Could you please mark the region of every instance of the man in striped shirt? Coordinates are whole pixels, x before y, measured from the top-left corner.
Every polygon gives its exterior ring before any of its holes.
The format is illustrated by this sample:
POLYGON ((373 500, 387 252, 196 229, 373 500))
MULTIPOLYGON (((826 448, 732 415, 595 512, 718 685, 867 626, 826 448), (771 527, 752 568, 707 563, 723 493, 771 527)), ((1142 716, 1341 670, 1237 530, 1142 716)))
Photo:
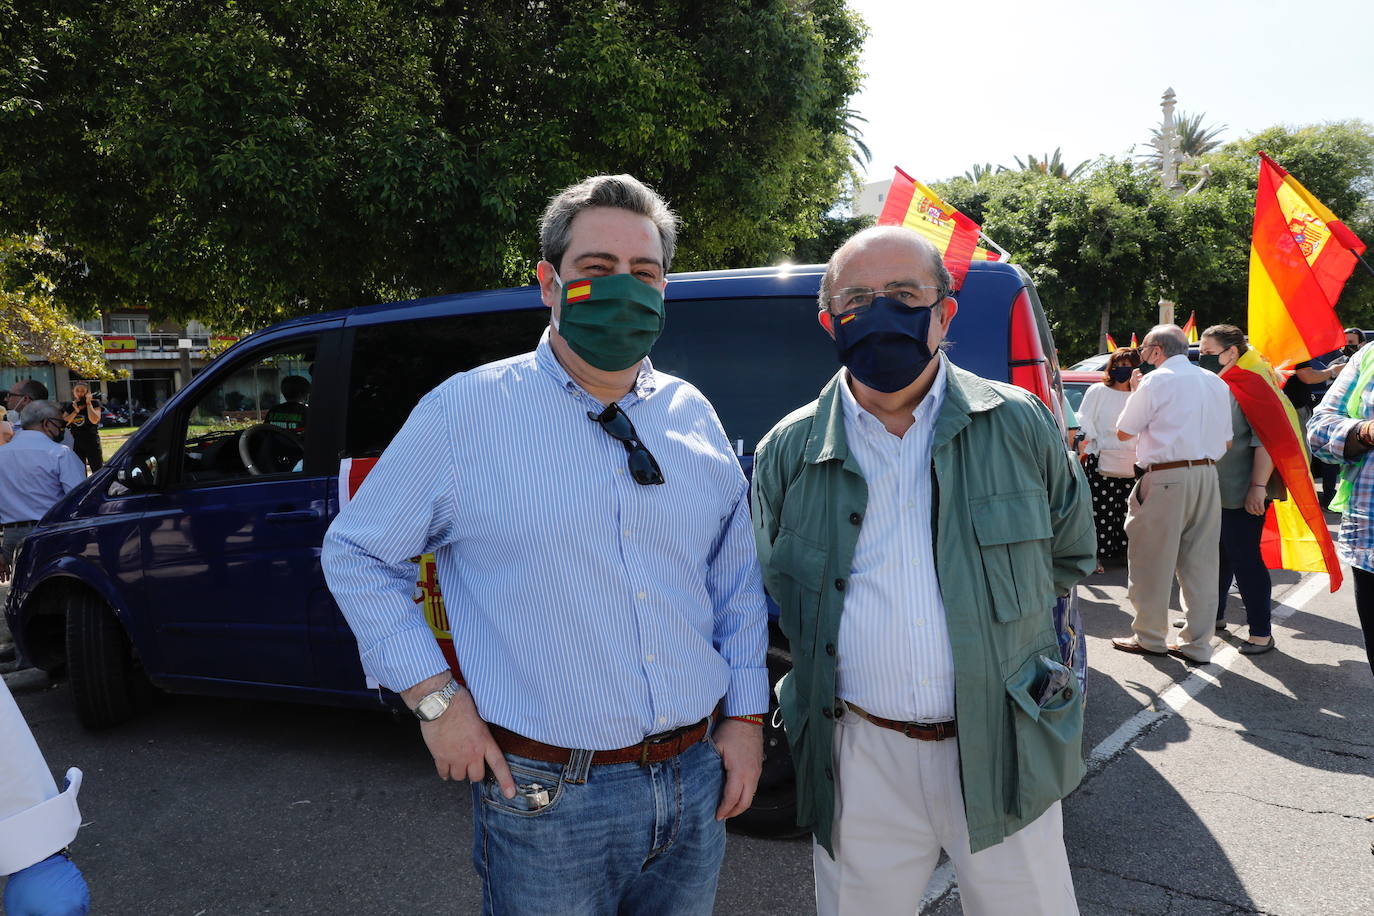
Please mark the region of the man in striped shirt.
POLYGON ((440 777, 471 781, 474 806, 474 864, 484 883, 485 912, 710 914, 724 845, 724 821, 749 807, 762 763, 761 715, 767 710, 766 612, 751 532, 746 481, 712 407, 692 385, 655 371, 647 356, 663 325, 666 275, 675 247, 676 219, 656 194, 629 175, 591 177, 554 197, 542 218, 539 284, 552 321, 536 351, 456 375, 425 396, 326 535, 323 562, 331 590, 359 640, 364 668, 416 711, 440 777), (415 555, 433 551, 464 683, 455 680, 412 598, 415 555))

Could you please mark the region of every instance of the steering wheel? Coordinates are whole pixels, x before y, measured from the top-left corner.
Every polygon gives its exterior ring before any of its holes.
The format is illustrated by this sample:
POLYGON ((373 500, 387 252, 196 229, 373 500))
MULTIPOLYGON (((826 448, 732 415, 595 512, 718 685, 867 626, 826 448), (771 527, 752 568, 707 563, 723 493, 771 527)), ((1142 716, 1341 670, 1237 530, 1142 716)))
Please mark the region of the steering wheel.
POLYGON ((240 435, 238 445, 240 459, 250 475, 257 476, 288 471, 304 454, 303 444, 296 435, 278 426, 266 422, 246 428, 240 435), (286 464, 286 467, 261 467, 254 459, 254 454, 261 454, 264 449, 271 449, 275 444, 278 448, 268 453, 270 461, 278 465, 286 464))

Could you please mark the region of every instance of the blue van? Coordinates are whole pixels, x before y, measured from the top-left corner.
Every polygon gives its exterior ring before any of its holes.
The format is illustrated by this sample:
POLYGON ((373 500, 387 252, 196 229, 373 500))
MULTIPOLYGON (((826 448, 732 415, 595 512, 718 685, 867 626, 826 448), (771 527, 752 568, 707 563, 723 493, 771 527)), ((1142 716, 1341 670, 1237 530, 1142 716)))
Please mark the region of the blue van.
MULTIPOLYGON (((365 682, 354 637, 326 587, 319 560, 323 535, 340 505, 340 467, 380 455, 421 396, 453 373, 532 349, 549 319, 535 287, 524 287, 357 308, 287 321, 246 338, 214 362, 141 427, 105 466, 50 510, 20 549, 5 614, 21 649, 38 667, 69 676, 78 717, 88 727, 112 726, 133 715, 152 685, 165 691, 373 707, 379 696, 365 682)), ((838 367, 833 344, 818 324, 816 298, 822 267, 806 266, 675 274, 667 288, 668 322, 651 358, 657 368, 695 383, 714 404, 747 473, 755 445, 780 417, 813 398, 838 367)), ((1059 415, 1058 373, 1050 331, 1032 283, 1022 269, 1002 262, 975 262, 962 289, 948 353, 956 363, 986 378, 1015 382, 1037 394, 1059 415)), ((790 828, 791 773, 781 730, 769 723, 770 764, 758 796, 756 830, 790 828)), ((769 663, 775 681, 791 664, 776 627, 769 663)))

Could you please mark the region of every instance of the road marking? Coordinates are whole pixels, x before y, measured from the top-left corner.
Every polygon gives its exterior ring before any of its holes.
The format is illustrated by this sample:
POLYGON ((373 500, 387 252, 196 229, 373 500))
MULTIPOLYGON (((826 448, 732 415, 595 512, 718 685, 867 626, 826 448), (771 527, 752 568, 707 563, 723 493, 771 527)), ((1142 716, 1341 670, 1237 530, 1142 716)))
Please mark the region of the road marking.
MULTIPOLYGON (((1241 657, 1237 647, 1228 645, 1216 652, 1208 664, 1195 669, 1189 677, 1165 690, 1152 706, 1141 710, 1125 722, 1094 748, 1087 758, 1089 774, 1096 771, 1124 750, 1146 730, 1165 718, 1180 711, 1208 686, 1219 685, 1217 674, 1228 669, 1241 657)), ((1284 598, 1272 612, 1272 620, 1283 620, 1304 607, 1310 600, 1329 587, 1329 578, 1324 574, 1311 574, 1285 593, 1284 598)))
MULTIPOLYGON (((1161 693, 1153 708, 1144 708, 1125 722, 1094 748, 1087 758, 1088 778, 1124 750, 1149 728, 1166 718, 1179 712, 1207 687, 1220 685, 1217 674, 1230 668, 1240 654, 1237 647, 1228 645, 1216 652, 1209 664, 1195 668, 1190 676, 1161 693)), ((1284 594, 1284 598, 1274 609, 1271 616, 1274 621, 1283 620, 1300 610, 1317 595, 1329 589, 1329 577, 1325 574, 1314 573, 1307 576, 1284 594)), ((920 902, 918 913, 950 894, 958 894, 953 864, 947 860, 934 871, 920 902)))

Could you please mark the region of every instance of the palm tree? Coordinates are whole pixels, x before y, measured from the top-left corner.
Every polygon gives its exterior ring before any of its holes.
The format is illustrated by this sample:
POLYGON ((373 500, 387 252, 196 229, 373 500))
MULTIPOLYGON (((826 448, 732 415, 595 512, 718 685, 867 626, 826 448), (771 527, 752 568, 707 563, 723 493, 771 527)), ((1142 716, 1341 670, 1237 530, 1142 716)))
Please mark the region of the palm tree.
MULTIPOLYGON (((1222 143, 1216 137, 1227 128, 1227 124, 1204 127, 1202 123, 1207 113, 1198 113, 1193 115, 1180 111, 1175 123, 1175 129, 1179 138, 1179 149, 1183 156, 1185 162, 1196 158, 1219 147, 1222 143)), ((1142 154, 1141 158, 1154 168, 1161 168, 1162 158, 1158 147, 1162 133, 1162 127, 1151 129, 1150 152, 1142 154)))
POLYGON ((1003 166, 994 166, 990 163, 974 164, 971 169, 965 172, 963 175, 975 184, 990 176, 1008 170, 1003 166))
POLYGON ((845 108, 843 129, 852 147, 851 152, 851 157, 859 171, 863 172, 872 159, 871 152, 862 139, 862 131, 855 122, 868 123, 866 118, 860 115, 855 109, 845 108))
POLYGON ((1071 180, 1076 177, 1090 164, 1090 160, 1085 160, 1070 170, 1061 159, 1061 150, 1057 147, 1052 154, 1039 159, 1033 154, 1027 155, 1027 161, 1023 162, 1020 157, 1014 157, 1021 171, 1037 171, 1046 175, 1064 180, 1071 180))

